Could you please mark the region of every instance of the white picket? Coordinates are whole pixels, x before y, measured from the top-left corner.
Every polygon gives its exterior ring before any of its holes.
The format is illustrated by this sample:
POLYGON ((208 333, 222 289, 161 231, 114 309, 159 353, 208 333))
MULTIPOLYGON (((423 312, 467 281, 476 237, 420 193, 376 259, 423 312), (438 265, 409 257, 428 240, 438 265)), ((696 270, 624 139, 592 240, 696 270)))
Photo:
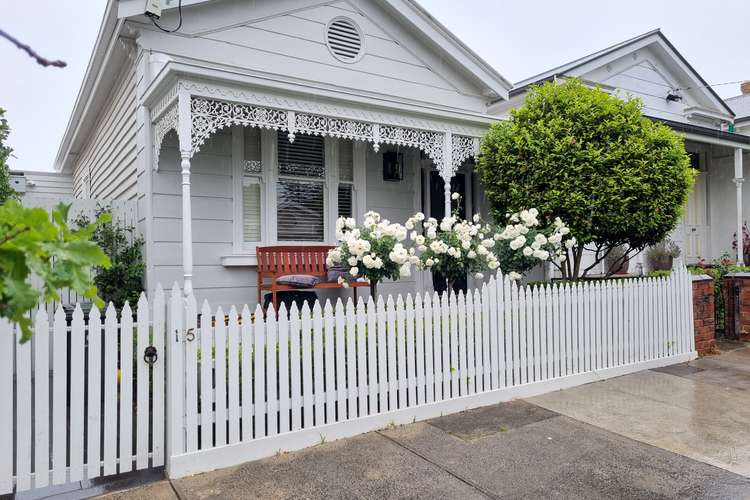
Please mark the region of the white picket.
MULTIPOLYGON (((168 374, 166 382, 166 418, 167 422, 183 421, 185 417, 185 337, 186 311, 182 292, 176 282, 171 287, 168 315, 169 319, 169 327, 165 333, 165 341, 166 353, 168 360, 168 374)), ((185 427, 181 425, 170 425, 166 430, 165 456, 170 458, 165 460, 167 471, 172 470, 171 457, 180 454, 185 453, 185 427)))
POLYGON ((396 346, 396 362, 397 391, 397 408, 402 409, 406 407, 407 393, 407 381, 408 375, 406 369, 406 340, 405 321, 404 304, 402 296, 398 295, 396 303, 396 329, 394 337, 396 346))
POLYGON ((442 311, 440 298, 435 291, 430 301, 432 313, 430 335, 432 339, 432 359, 433 364, 432 375, 433 401, 440 401, 444 399, 443 384, 443 357, 441 315, 442 311))
POLYGON ((396 314, 394 302, 392 296, 389 296, 386 304, 387 324, 387 334, 386 338, 387 346, 387 357, 388 367, 387 371, 388 389, 388 410, 391 411, 398 409, 397 400, 398 381, 397 380, 397 350, 396 346, 398 334, 396 324, 396 314))
MULTIPOLYGON (((312 355, 312 331, 310 306, 305 302, 302 306, 302 320, 300 324, 302 340, 302 372, 300 376, 302 383, 302 427, 309 429, 313 424, 313 399, 312 386, 313 378, 312 355)), ((263 322, 259 319, 256 324, 256 331, 259 325, 263 322)), ((261 437, 256 433, 255 437, 261 437)), ((256 406, 258 400, 256 395, 256 406)))
POLYGON ((356 417, 357 396, 356 375, 356 320, 351 299, 349 299, 347 304, 345 317, 346 319, 346 346, 347 360, 346 364, 347 370, 347 394, 348 418, 352 418, 356 417))
MULTIPOLYGON (((504 327, 505 347, 504 345, 505 380, 504 385, 501 381, 501 387, 510 387, 515 385, 515 364, 513 360, 518 358, 514 356, 516 343, 515 338, 512 318, 513 314, 513 295, 511 287, 515 287, 506 276, 502 282, 502 302, 498 299, 498 323, 504 323, 504 327)), ((498 287, 500 284, 500 280, 498 280, 498 287)))
POLYGON ((200 375, 199 385, 200 425, 200 449, 207 449, 213 447, 213 392, 214 351, 213 318, 212 312, 207 300, 204 300, 201 307, 201 314, 198 338, 200 342, 199 371, 200 375))
POLYGON ((406 360, 406 372, 405 372, 407 384, 407 402, 408 406, 416 406, 416 371, 415 348, 415 336, 414 303, 411 294, 408 294, 405 305, 405 315, 406 327, 405 338, 406 350, 405 354, 406 360))
MULTIPOLYGON (((241 329, 241 419, 241 440, 246 441, 252 439, 253 435, 253 421, 255 413, 253 401, 253 353, 254 349, 253 338, 253 322, 248 304, 242 308, 241 318, 242 322, 241 329)), ((292 349, 295 346, 293 338, 292 341, 292 349)), ((294 314, 291 320, 295 320, 294 314)), ((296 346, 299 350, 299 343, 296 346)))
MULTIPOLYGON (((240 343, 240 336, 237 310, 235 306, 231 306, 229 313, 228 326, 228 379, 227 383, 228 395, 228 444, 235 444, 241 440, 240 430, 240 393, 241 393, 239 364, 240 366, 240 351, 239 347, 240 343)), ((285 372, 282 371, 282 377, 285 372)))
POLYGON ((381 294, 377 299, 377 361, 378 399, 377 412, 382 413, 388 410, 388 397, 389 386, 386 361, 387 359, 387 349, 386 342, 387 334, 385 305, 381 294))
MULTIPOLYGON (((30 489, 31 485, 31 453, 32 449, 31 422, 32 409, 31 404, 31 341, 21 343, 19 335, 15 340, 16 362, 16 421, 18 426, 16 434, 16 489, 22 491, 30 489)), ((81 403, 80 408, 82 413, 82 385, 77 385, 71 392, 71 403, 75 403, 76 408, 71 407, 71 411, 77 413, 79 399, 81 403)), ((75 462, 76 471, 71 468, 71 473, 76 472, 80 474, 81 469, 76 454, 70 458, 75 462)), ((83 431, 82 426, 75 441, 80 441, 83 431)), ((12 440, 3 445, 12 449, 12 440)), ((8 331, 7 335, 13 339, 14 335, 8 331)), ((82 446, 78 446, 81 452, 81 463, 82 461, 82 446)), ((77 321, 82 321, 82 317, 76 317, 77 321)), ((73 433, 71 433, 71 441, 73 441, 73 433)), ((81 311, 79 306, 76 311, 81 311)), ((0 332, 1 335, 7 332, 0 332)))
POLYGON ((344 312, 343 303, 338 299, 336 303, 335 320, 335 336, 334 340, 335 346, 335 371, 336 393, 335 397, 336 415, 336 420, 341 421, 346 420, 347 411, 346 400, 347 396, 346 373, 346 335, 345 331, 346 325, 346 318, 344 312))
POLYGON ((490 304, 492 292, 495 288, 494 277, 490 279, 489 284, 483 283, 480 294, 481 306, 481 317, 482 339, 483 346, 482 351, 483 357, 482 361, 483 369, 483 391, 489 391, 497 388, 497 357, 498 335, 495 307, 490 308, 490 304))
POLYGON ((542 357, 543 349, 541 335, 541 324, 542 320, 541 311, 541 307, 542 303, 540 295, 540 285, 531 287, 533 326, 533 381, 540 381, 542 378, 542 357))
MULTIPOLYGON (((54 314, 53 353, 53 385, 52 412, 53 416, 52 425, 52 456, 53 484, 61 484, 67 481, 67 445, 66 441, 67 435, 67 389, 68 385, 67 374, 67 327, 65 314, 61 306, 54 314)), ((117 333, 115 328, 115 338, 111 341, 114 348, 112 358, 114 364, 113 373, 116 378, 116 337, 117 333)), ((115 442, 113 437, 117 433, 112 433, 110 438, 113 442, 112 446, 113 462, 114 464, 115 442)), ((112 394, 112 398, 116 406, 116 387, 112 394)), ((116 410, 112 410, 112 415, 117 422, 116 410)), ((117 382, 115 377, 115 386, 117 382)))
POLYGON ((119 444, 119 473, 132 471, 132 425, 133 403, 132 385, 133 375, 133 313, 127 301, 121 310, 120 341, 120 379, 119 418, 120 425, 119 444))
POLYGON ((303 361, 302 356, 303 354, 300 343, 301 328, 300 315, 297 305, 293 302, 290 308, 290 320, 289 327, 290 331, 289 335, 290 339, 290 379, 291 399, 290 403, 291 409, 291 430, 296 431, 302 429, 302 410, 303 404, 302 381, 302 370, 303 361))
MULTIPOLYGON (((367 329, 367 357, 368 399, 368 409, 367 414, 372 415, 377 413, 377 397, 381 392, 378 385, 377 364, 377 332, 376 305, 371 296, 366 301, 367 329)), ((365 302, 361 298, 359 302, 365 302)))
POLYGON ((197 392, 198 376, 198 346, 199 342, 197 326, 197 304, 194 295, 189 295, 185 300, 186 304, 185 315, 185 329, 183 333, 185 345, 185 366, 184 370, 185 386, 185 398, 184 402, 185 420, 185 448, 187 452, 195 452, 198 448, 198 396, 197 392))
MULTIPOLYGON (((266 369, 265 358, 266 350, 265 323, 263 320, 263 310, 258 304, 255 311, 255 318, 253 332, 254 336, 253 343, 253 354, 254 368, 253 372, 254 412, 254 438, 258 439, 266 436, 266 369)), ((268 314, 274 314, 273 303, 268 307, 268 314)))
POLYGON ((151 462, 153 467, 158 467, 164 465, 165 427, 165 351, 165 327, 166 323, 165 306, 165 296, 161 285, 157 285, 153 298, 153 311, 152 344, 156 349, 157 359, 152 366, 152 412, 151 417, 152 439, 152 453, 151 462))
POLYGON ((442 364, 441 362, 442 378, 442 395, 441 399, 448 399, 452 397, 451 388, 451 373, 452 367, 450 354, 451 350, 450 337, 450 293, 444 292, 440 298, 440 319, 442 364))
POLYGON ((278 434, 278 388, 277 383, 278 379, 277 362, 277 315, 272 304, 266 312, 266 328, 265 332, 266 340, 266 364, 265 368, 266 376, 266 394, 267 402, 266 406, 267 420, 267 434, 269 436, 278 434))
MULTIPOLYGON (((0 494, 11 494, 14 488, 13 467, 14 454, 13 447, 8 444, 13 442, 13 404, 2 404, 0 408, 0 436, 5 445, 0 447, 0 494)), ((9 398, 13 395, 13 345, 15 340, 14 327, 6 318, 0 318, 0 395, 9 398)))
MULTIPOLYGON (((457 363, 453 365, 458 371, 458 395, 465 396, 468 392, 468 379, 469 377, 467 367, 467 334, 466 321, 467 315, 466 298, 461 290, 456 298, 456 305, 457 315, 455 316, 458 329, 458 356, 457 363)), ((454 317, 452 313, 452 322, 454 317)))
POLYGON ((214 396, 215 408, 214 412, 215 418, 215 446, 227 445, 227 390, 226 385, 227 375, 226 354, 227 350, 226 339, 226 318, 223 310, 220 306, 216 312, 215 319, 214 334, 215 348, 214 353, 215 359, 214 363, 215 371, 215 398, 214 396))
MULTIPOLYGON (((70 375, 69 384, 71 388, 70 392, 69 425, 70 429, 69 452, 69 474, 68 481, 79 481, 83 479, 84 450, 84 434, 85 424, 84 420, 85 356, 85 326, 83 313, 80 304, 76 304, 72 317, 70 332, 70 375)), ((30 421, 30 408, 25 420, 18 420, 26 422, 30 421)))
MULTIPOLYGON (((467 390, 466 394, 474 394, 476 391, 476 378, 475 343, 475 319, 474 315, 475 311, 474 306, 473 294, 469 290, 465 297, 466 304, 465 305, 466 310, 465 314, 466 336, 466 378, 467 390)), ((462 320, 460 324, 465 324, 462 320)))
POLYGON ((149 336, 149 323, 150 319, 148 302, 145 293, 141 293, 137 305, 137 333, 136 337, 137 347, 135 354, 136 366, 136 466, 138 470, 148 467, 149 461, 149 416, 150 412, 149 403, 150 382, 148 374, 149 366, 142 358, 145 348, 150 345, 149 336))
POLYGON ((415 365, 416 373, 416 386, 417 390, 415 404, 426 404, 425 373, 425 329, 424 331, 425 320, 422 295, 416 294, 414 302, 414 306, 415 310, 414 314, 416 349, 416 361, 415 365))
MULTIPOLYGON (((289 314, 283 301, 279 308, 278 335, 278 355, 279 359, 278 363, 279 377, 279 432, 289 432, 290 428, 290 405, 289 364, 290 360, 289 355, 289 314)), ((229 390, 233 387, 230 376, 229 390)), ((231 394, 230 396, 230 413, 231 411, 231 394)), ((293 358, 297 359, 298 355, 293 358)))
POLYGON ((364 304, 363 300, 358 300, 356 306, 356 313, 354 310, 354 304, 350 299, 347 303, 347 317, 354 315, 356 318, 356 333, 357 355, 357 415, 361 417, 368 415, 367 406, 367 396, 368 392, 367 373, 366 342, 367 335, 366 316, 364 304))
POLYGON ((459 384, 459 354, 458 307, 456 294, 451 289, 448 302, 449 310, 449 329, 450 335, 449 340, 449 344, 444 344, 444 348, 449 345, 450 352, 449 356, 450 376, 450 391, 451 397, 457 397, 461 395, 459 384))
POLYGON ((519 346, 519 356, 518 360, 520 367, 520 375, 519 384, 526 384, 528 381, 528 341, 531 340, 531 320, 530 314, 527 316, 528 311, 527 304, 530 305, 530 300, 527 301, 528 286, 518 287, 518 314, 517 318, 518 324, 519 346))
MULTIPOLYGON (((324 424, 325 402, 325 390, 324 383, 325 369, 323 363, 323 323, 322 308, 320 302, 316 301, 313 308, 312 320, 313 326, 313 361, 314 383, 314 425, 319 426, 324 424)), ((330 309, 330 302, 328 305, 330 309)))
MULTIPOLYGON (((334 318, 331 303, 327 300, 324 309, 324 321, 325 325, 324 330, 325 368, 326 422, 331 423, 341 419, 341 413, 337 412, 335 407, 337 402, 336 385, 336 378, 335 374, 337 361, 334 355, 334 345, 336 341, 336 336, 343 336, 343 331, 336 329, 334 333, 334 318)), ((343 305, 339 298, 336 302, 336 319, 343 322, 343 305)))
MULTIPOLYGON (((34 488, 46 487, 50 481, 49 412, 49 339, 50 333, 48 313, 41 307, 36 313, 33 342, 34 350, 34 460, 34 488)), ((99 473, 100 444, 99 415, 101 397, 99 381, 101 352, 101 333, 99 312, 95 305, 90 312, 89 354, 89 420, 88 477, 97 477, 99 473)), ((1 336, 11 338, 6 332, 0 331, 1 336)), ((2 426, 0 421, 0 436, 4 436, 2 426)), ((0 483, 4 479, 0 472, 0 483)), ((0 377, 4 377, 4 373, 0 373, 0 377)))

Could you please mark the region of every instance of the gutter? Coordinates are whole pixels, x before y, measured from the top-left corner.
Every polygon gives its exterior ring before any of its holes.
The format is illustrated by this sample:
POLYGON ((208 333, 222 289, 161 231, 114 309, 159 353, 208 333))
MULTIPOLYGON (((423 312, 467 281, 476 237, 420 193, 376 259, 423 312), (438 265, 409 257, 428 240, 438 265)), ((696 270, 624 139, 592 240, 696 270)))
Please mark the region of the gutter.
POLYGON ((750 146, 750 136, 718 130, 706 127, 678 122, 657 117, 647 116, 649 119, 666 124, 675 131, 680 132, 693 134, 725 141, 739 145, 750 146))

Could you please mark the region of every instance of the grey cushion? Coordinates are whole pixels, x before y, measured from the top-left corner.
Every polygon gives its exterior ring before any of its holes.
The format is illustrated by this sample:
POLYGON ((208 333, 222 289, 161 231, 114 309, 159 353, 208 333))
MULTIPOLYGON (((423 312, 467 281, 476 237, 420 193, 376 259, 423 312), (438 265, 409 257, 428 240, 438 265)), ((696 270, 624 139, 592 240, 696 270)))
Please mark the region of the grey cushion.
POLYGON ((346 279, 350 278, 349 272, 350 266, 345 266, 339 265, 328 268, 327 273, 327 282, 332 283, 338 282, 339 277, 342 277, 346 279))
POLYGON ((294 275, 286 275, 278 277, 276 281, 281 285, 299 288, 309 288, 313 287, 321 282, 320 278, 310 275, 296 274, 294 275))

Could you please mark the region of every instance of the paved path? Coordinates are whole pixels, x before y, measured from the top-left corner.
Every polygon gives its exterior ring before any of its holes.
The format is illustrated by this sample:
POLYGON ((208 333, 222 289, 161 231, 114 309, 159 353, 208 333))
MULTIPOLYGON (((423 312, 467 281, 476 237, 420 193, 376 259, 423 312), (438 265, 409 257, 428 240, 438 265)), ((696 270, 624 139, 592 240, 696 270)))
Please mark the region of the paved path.
POLYGON ((136 490, 114 494, 108 498, 139 498, 156 500, 179 497, 185 499, 284 498, 570 498, 582 499, 631 498, 750 498, 750 346, 732 350, 726 346, 724 354, 656 371, 647 371, 521 401, 506 403, 368 434, 169 483, 164 481, 136 490))

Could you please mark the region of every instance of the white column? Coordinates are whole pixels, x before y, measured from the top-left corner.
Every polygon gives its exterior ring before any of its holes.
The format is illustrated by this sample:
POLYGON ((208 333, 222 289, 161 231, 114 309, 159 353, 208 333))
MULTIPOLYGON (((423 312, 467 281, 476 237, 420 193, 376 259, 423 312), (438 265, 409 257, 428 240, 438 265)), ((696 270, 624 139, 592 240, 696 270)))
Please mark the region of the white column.
POLYGON ((182 194, 182 237, 184 289, 185 296, 190 295, 193 291, 192 281, 193 271, 192 238, 191 190, 190 177, 190 151, 181 151, 181 158, 182 194))
POLYGON ((742 148, 735 148, 734 153, 734 177, 733 181, 736 186, 736 212, 737 256, 737 265, 744 265, 743 246, 743 220, 742 197, 742 185, 744 181, 743 174, 743 153, 742 148))
POLYGON ((451 200, 452 156, 452 132, 446 132, 444 136, 444 142, 443 163, 441 171, 441 176, 444 181, 444 197, 445 217, 451 216, 451 200))
POLYGON ((191 200, 191 187, 190 176, 192 149, 192 122, 190 100, 190 94, 182 89, 178 96, 178 133, 181 156, 182 200, 182 226, 183 276, 184 280, 183 287, 184 294, 188 296, 193 293, 192 219, 191 200))

